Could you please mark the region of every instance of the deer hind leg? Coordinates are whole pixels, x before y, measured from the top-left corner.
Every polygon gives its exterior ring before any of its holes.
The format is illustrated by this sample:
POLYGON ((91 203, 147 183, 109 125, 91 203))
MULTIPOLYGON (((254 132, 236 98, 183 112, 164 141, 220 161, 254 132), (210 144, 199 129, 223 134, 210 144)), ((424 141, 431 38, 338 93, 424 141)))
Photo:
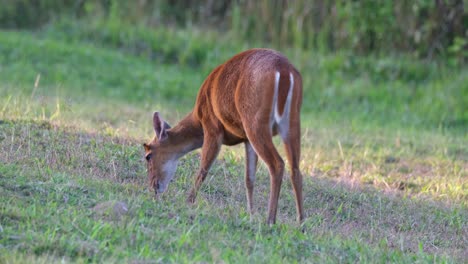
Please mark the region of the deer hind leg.
POLYGON ((295 103, 293 103, 294 99, 293 97, 294 89, 294 77, 292 73, 289 74, 289 78, 290 86, 284 107, 284 110, 282 114, 278 113, 277 101, 278 85, 280 77, 278 73, 276 75, 274 101, 274 119, 285 147, 286 148, 287 158, 291 168, 291 180, 296 201, 297 219, 300 223, 303 219, 303 209, 302 186, 302 176, 299 169, 300 151, 300 119, 299 115, 300 111, 300 103, 297 102, 297 97, 295 103))
POLYGON ((270 176, 270 192, 268 210, 268 224, 275 224, 279 197, 284 169, 284 163, 273 143, 269 124, 259 124, 257 123, 250 127, 246 127, 246 133, 249 140, 256 153, 266 164, 269 170, 270 176))
POLYGON ((253 212, 253 198, 252 198, 255 179, 256 167, 257 169, 258 156, 252 146, 250 142, 245 142, 246 161, 245 176, 245 181, 247 201, 248 210, 250 214, 251 218, 252 218, 253 212))
POLYGON ((297 217, 297 220, 300 224, 304 218, 303 207, 303 195, 302 197, 303 182, 302 175, 299 168, 300 152, 300 127, 299 122, 292 122, 289 132, 286 137, 281 137, 284 143, 288 161, 290 166, 291 171, 291 175, 290 179, 292 184, 293 190, 295 196, 297 217))
POLYGON ((205 179, 211 166, 218 155, 222 144, 222 134, 218 134, 214 133, 213 134, 205 133, 204 138, 202 149, 200 167, 193 187, 188 197, 187 202, 194 203, 199 189, 201 185, 205 179))

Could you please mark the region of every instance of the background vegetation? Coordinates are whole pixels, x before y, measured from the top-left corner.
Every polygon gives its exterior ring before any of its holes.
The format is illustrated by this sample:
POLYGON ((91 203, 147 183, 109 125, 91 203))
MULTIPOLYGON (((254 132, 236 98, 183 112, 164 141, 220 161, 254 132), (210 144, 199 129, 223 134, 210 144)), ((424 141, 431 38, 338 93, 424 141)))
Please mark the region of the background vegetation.
POLYGON ((468 16, 466 12, 466 3, 462 0, 424 0, 412 1, 398 0, 394 1, 374 0, 349 1, 299 0, 294 1, 280 0, 267 0, 257 1, 245 0, 229 1, 225 0, 215 1, 185 0, 147 0, 131 1, 109 0, 89 0, 71 1, 49 0, 41 1, 19 0, 11 1, 1 0, 0 24, 12 28, 37 28, 55 19, 65 16, 71 16, 76 18, 105 17, 127 23, 156 27, 169 25, 176 26, 194 25, 232 32, 236 38, 272 43, 277 49, 291 46, 302 49, 312 49, 321 51, 352 50, 365 54, 371 52, 386 54, 404 51, 420 57, 432 57, 436 55, 443 55, 458 60, 466 61, 466 50, 468 43, 467 32, 468 16))
POLYGON ((184 262, 381 262, 459 262, 466 263, 468 236, 468 122, 467 19, 464 1, 169 1, 116 1, 106 0, 58 1, 0 0, 0 228, 0 262, 131 262, 135 263, 184 262), (264 224, 269 186, 266 166, 259 165, 255 196, 256 214, 252 220, 246 211, 243 184, 243 147, 224 148, 194 207, 184 203, 198 165, 198 153, 192 153, 182 160, 175 181, 161 201, 154 201, 147 187, 141 143, 152 137, 151 112, 157 109, 173 124, 192 108, 199 86, 214 67, 238 52, 251 47, 270 47, 282 50, 300 70, 304 79, 304 92, 301 170, 304 174, 306 221, 300 228, 294 222, 295 210, 289 182, 284 180, 277 226, 270 228, 264 224))

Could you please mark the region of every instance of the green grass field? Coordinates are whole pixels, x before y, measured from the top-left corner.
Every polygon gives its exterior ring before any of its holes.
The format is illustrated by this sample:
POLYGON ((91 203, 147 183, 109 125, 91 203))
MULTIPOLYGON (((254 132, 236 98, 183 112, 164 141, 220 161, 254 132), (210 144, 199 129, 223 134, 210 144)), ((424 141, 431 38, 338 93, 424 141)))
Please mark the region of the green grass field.
POLYGON ((0 32, 0 263, 103 262, 156 263, 177 262, 291 263, 300 262, 331 263, 463 263, 468 261, 468 68, 389 55, 383 58, 355 56, 351 54, 320 54, 290 50, 284 51, 301 72, 304 79, 304 103, 302 115, 302 152, 301 167, 304 177, 306 221, 300 227, 295 221, 295 208, 289 181, 284 181, 280 198, 278 224, 270 228, 265 222, 269 183, 267 170, 262 163, 258 170, 254 198, 256 213, 252 220, 247 212, 244 185, 244 151, 242 146, 223 148, 194 205, 185 204, 185 200, 198 167, 198 152, 191 153, 182 159, 174 181, 160 201, 155 201, 147 185, 142 143, 152 138, 151 115, 156 109, 173 124, 192 108, 199 86, 212 68, 249 45, 233 41, 227 35, 217 42, 215 33, 189 32, 168 29, 158 31, 119 29, 68 23, 53 25, 39 32, 0 32))

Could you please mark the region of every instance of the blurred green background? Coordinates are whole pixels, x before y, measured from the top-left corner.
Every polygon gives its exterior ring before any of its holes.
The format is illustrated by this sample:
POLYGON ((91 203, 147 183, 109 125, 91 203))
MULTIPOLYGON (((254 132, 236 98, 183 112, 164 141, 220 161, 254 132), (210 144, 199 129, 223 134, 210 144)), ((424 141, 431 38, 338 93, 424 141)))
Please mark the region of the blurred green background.
MULTIPOLYGON (((168 101, 188 104, 178 110, 188 111, 202 81, 214 67, 238 52, 253 47, 272 47, 285 53, 304 75, 306 101, 304 111, 333 119, 354 120, 384 124, 395 123, 399 126, 443 128, 465 132, 468 124, 468 81, 466 64, 468 56, 468 18, 465 2, 456 0, 380 1, 367 0, 351 1, 301 0, 295 1, 276 0, 268 1, 207 1, 161 0, 157 1, 81 0, 76 1, 48 0, 41 1, 23 0, 0 0, 0 26, 4 31, 0 48, 4 65, 23 67, 22 75, 27 75, 30 67, 30 76, 25 82, 32 83, 37 74, 42 72, 42 83, 67 85, 66 80, 77 79, 68 85, 80 91, 94 86, 105 95, 116 94, 129 101, 168 101), (116 61, 108 61, 103 68, 122 68, 118 75, 104 74, 99 77, 89 75, 85 69, 64 70, 62 77, 44 75, 54 63, 63 68, 69 63, 61 63, 62 56, 79 55, 71 50, 62 55, 57 46, 76 45, 77 50, 84 49, 80 44, 89 44, 95 47, 113 50, 148 61, 153 69, 141 66, 145 70, 133 74, 116 61), (157 72, 155 65, 176 65, 179 78, 158 85, 151 71, 157 72), (12 36, 5 33, 19 30, 23 36, 32 36, 37 40, 53 41, 41 48, 33 40, 16 42, 12 36), (22 54, 26 60, 23 64, 14 54, 22 54), (101 86, 88 83, 90 79, 101 82, 101 86), (36 49, 51 49, 47 55, 36 49), (47 63, 42 68, 34 63, 47 63)), ((16 69, 8 73, 8 67, 4 67, 3 81, 18 84, 23 78, 15 77, 16 69)), ((76 62, 89 69, 82 55, 76 62)), ((49 87, 54 93, 58 89, 49 87)), ((97 60, 102 60, 91 54, 97 60)))
POLYGON ((119 24, 144 26, 149 28, 172 27, 196 27, 230 33, 241 42, 269 43, 278 48, 293 47, 307 50, 314 49, 322 52, 344 50, 352 50, 361 54, 375 53, 379 54, 408 53, 419 57, 430 58, 440 55, 459 61, 466 59, 468 16, 466 12, 466 1, 458 0, 418 0, 414 1, 398 0, 393 1, 377 0, 346 1, 326 0, 270 0, 250 1, 246 0, 230 1, 225 0, 213 1, 189 0, 142 0, 132 1, 110 0, 45 0, 41 1, 25 0, 1 0, 0 23, 3 27, 37 29, 64 18, 103 20, 115 26, 119 24))

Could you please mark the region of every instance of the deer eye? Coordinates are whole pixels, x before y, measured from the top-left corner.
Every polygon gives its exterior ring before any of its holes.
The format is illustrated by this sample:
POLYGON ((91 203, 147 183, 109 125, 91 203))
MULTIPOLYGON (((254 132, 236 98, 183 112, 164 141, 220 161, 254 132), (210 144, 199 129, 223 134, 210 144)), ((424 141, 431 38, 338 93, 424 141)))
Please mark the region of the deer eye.
POLYGON ((152 156, 152 153, 150 153, 146 155, 145 158, 147 161, 151 161, 150 160, 152 156))

